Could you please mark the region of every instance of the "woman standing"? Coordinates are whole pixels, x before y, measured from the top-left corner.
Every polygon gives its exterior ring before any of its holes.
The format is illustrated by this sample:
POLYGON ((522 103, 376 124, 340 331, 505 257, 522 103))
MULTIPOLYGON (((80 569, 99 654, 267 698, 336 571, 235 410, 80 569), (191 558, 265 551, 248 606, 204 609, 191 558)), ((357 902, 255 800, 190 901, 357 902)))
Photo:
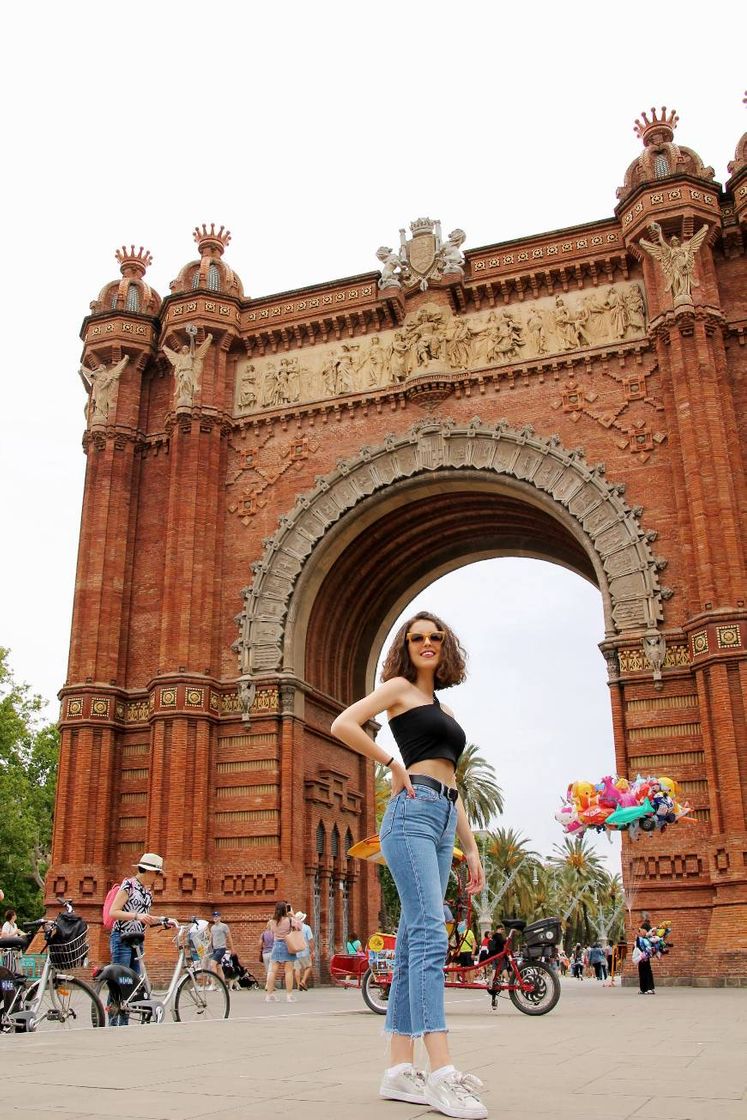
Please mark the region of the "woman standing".
POLYGON ((289 905, 284 902, 280 902, 276 905, 273 917, 269 922, 268 926, 273 935, 273 944, 270 956, 270 965, 267 978, 265 1002, 270 1002, 278 1000, 275 991, 275 981, 281 962, 284 967, 284 974, 287 1002, 295 1002, 296 998, 292 995, 293 987, 293 967, 297 954, 289 952, 286 943, 286 938, 292 929, 301 929, 300 923, 289 914, 289 905))
POLYGON ((649 929, 642 925, 639 929, 636 939, 635 946, 641 955, 638 961, 639 983, 640 994, 655 994, 655 984, 650 960, 653 950, 652 944, 648 937, 649 929))
POLYGON ((476 843, 454 782, 455 768, 466 743, 465 734, 449 709, 441 705, 434 692, 463 682, 465 675, 465 654, 453 632, 437 616, 421 611, 398 629, 382 670, 382 685, 340 714, 332 725, 332 732, 348 746, 371 759, 392 767, 392 796, 380 827, 381 847, 396 884, 401 903, 401 918, 397 936, 394 974, 387 1009, 386 1030, 391 1036, 391 1065, 383 1074, 380 1097, 427 1105, 451 1117, 479 1120, 488 1114, 476 1093, 482 1086, 477 1078, 458 1072, 450 1061, 445 1018, 443 968, 448 946, 444 923, 443 902, 452 861, 455 832, 466 857, 469 871, 468 892, 482 891, 485 879, 476 843), (396 762, 371 740, 362 727, 385 710, 402 758, 396 762), (429 1077, 413 1068, 414 1039, 423 1037, 430 1064, 429 1077))
MULTIPOLYGON (((143 936, 147 927, 158 923, 160 919, 151 917, 152 891, 158 876, 163 875, 163 858, 155 853, 144 853, 136 866, 136 874, 123 880, 119 891, 112 902, 109 913, 114 922, 110 936, 110 951, 112 963, 123 964, 139 974, 140 964, 135 948, 122 940, 123 935, 143 936)), ((114 1014, 109 1011, 109 1023, 113 1026, 128 1025, 129 1017, 125 1014, 114 1014)))

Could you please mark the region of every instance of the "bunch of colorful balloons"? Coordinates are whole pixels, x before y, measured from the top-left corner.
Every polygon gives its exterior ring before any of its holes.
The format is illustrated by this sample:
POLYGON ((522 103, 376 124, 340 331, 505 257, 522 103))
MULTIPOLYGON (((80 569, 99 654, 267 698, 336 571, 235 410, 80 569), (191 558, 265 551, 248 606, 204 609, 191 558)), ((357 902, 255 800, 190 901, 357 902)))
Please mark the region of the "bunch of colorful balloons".
POLYGON ((657 829, 661 830, 687 816, 691 811, 690 805, 679 803, 677 782, 667 776, 639 776, 632 782, 623 777, 606 776, 597 785, 586 781, 575 781, 569 785, 562 807, 554 816, 568 834, 581 835, 590 828, 601 831, 627 830, 634 840, 640 831, 651 832, 657 829))

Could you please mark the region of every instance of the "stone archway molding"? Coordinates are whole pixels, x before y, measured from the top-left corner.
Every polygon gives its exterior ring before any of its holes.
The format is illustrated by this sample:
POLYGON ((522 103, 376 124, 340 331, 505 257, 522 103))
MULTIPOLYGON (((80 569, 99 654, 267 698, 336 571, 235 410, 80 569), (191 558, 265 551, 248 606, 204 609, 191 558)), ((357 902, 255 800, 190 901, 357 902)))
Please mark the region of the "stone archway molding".
POLYGON ((333 471, 317 478, 314 489, 299 497, 289 514, 280 518, 277 532, 265 542, 263 558, 252 565, 253 583, 242 591, 245 607, 237 617, 241 635, 232 648, 239 654, 241 703, 247 713, 254 695, 254 680, 283 670, 284 631, 295 583, 314 548, 334 524, 368 496, 396 482, 429 472, 464 470, 492 472, 528 484, 557 502, 577 523, 597 570, 604 573, 614 637, 645 639, 647 651, 657 661, 664 656, 664 639, 657 628, 663 617, 662 603, 672 592, 660 586, 659 573, 667 564, 650 551, 657 532, 640 527, 641 507, 630 508, 624 500, 624 485, 607 482, 604 464, 588 465, 581 449, 565 449, 556 434, 543 439, 528 425, 516 430, 505 419, 486 427, 477 416, 464 427, 451 420, 421 420, 401 435, 389 434, 379 447, 363 447, 355 457, 339 461, 333 471))

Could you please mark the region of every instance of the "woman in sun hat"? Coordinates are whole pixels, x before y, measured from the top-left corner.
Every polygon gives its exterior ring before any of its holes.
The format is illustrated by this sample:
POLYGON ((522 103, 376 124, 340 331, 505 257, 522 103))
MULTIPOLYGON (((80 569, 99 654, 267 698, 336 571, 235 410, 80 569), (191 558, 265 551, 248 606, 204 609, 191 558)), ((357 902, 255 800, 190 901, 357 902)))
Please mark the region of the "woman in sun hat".
POLYGON ((114 922, 110 936, 110 951, 112 963, 123 964, 139 973, 140 967, 138 958, 133 946, 122 942, 123 934, 143 935, 146 927, 157 923, 159 919, 151 917, 152 891, 157 878, 163 874, 163 861, 162 856, 146 851, 135 866, 136 874, 124 879, 110 909, 110 915, 114 922))

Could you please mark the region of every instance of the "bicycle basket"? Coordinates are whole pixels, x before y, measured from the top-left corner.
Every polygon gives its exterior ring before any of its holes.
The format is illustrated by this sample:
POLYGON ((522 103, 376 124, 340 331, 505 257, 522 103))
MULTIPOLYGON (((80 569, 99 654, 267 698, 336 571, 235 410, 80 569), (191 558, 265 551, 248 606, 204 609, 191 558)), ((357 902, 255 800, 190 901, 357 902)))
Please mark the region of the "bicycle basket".
POLYGON ((525 927, 524 932, 524 940, 527 947, 555 945, 559 943, 561 936, 561 921, 557 918, 551 917, 549 918, 541 919, 525 927))
POLYGON ((87 938, 87 928, 82 932, 68 940, 63 941, 58 938, 47 938, 48 951, 51 962, 58 968, 73 968, 85 966, 89 948, 87 938))

